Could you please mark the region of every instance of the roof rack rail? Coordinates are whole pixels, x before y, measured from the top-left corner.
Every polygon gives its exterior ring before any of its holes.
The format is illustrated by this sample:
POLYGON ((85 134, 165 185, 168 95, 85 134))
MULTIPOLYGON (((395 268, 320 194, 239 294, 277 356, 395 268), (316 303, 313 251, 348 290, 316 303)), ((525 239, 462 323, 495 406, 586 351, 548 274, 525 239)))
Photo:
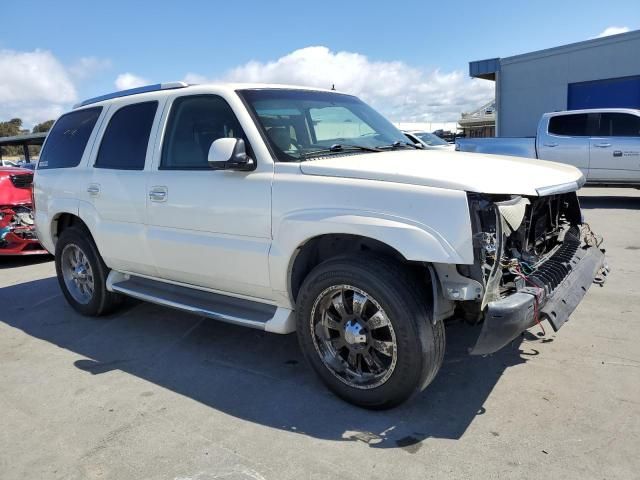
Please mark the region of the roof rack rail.
POLYGON ((184 88, 190 85, 188 83, 178 81, 180 82, 172 82, 155 84, 129 89, 119 91, 85 100, 73 106, 74 109, 91 104, 106 100, 128 96, 137 94, 150 92, 171 89, 184 88))

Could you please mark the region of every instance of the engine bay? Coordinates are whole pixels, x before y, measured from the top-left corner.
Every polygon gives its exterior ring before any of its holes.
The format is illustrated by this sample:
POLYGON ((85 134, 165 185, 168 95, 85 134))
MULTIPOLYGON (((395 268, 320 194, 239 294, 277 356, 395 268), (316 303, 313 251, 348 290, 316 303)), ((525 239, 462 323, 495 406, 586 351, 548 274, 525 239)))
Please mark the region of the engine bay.
POLYGON ((572 268, 568 263, 571 253, 580 247, 584 230, 588 233, 585 238, 589 238, 594 246, 598 246, 602 240, 590 232, 589 226, 583 223, 578 198, 575 192, 539 197, 503 196, 492 197, 476 194, 469 194, 470 209, 474 231, 473 243, 476 262, 473 266, 461 266, 461 273, 480 282, 486 287, 482 302, 470 315, 478 319, 489 302, 500 299, 526 288, 549 292, 558 285, 572 268))

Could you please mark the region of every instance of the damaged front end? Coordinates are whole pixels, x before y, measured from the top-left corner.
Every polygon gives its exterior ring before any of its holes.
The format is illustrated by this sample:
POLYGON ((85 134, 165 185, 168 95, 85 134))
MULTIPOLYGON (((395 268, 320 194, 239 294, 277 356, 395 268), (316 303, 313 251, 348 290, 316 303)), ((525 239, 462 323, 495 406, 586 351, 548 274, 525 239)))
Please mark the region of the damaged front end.
POLYGON ((592 283, 603 283, 608 270, 601 245, 602 239, 593 233, 588 224, 583 223, 576 191, 560 194, 538 197, 468 195, 474 230, 474 244, 475 264, 458 267, 460 274, 475 280, 484 286, 482 298, 476 302, 463 302, 459 304, 466 318, 483 323, 481 333, 471 353, 481 355, 492 353, 506 345, 528 328, 546 318, 557 332, 582 299, 592 283))
POLYGON ((40 254, 48 253, 40 244, 36 237, 31 197, 33 174, 27 170, 13 168, 9 169, 0 169, 0 256, 40 254))
POLYGON ((12 206, 0 207, 0 255, 17 255, 40 254, 48 253, 41 246, 36 237, 33 214, 30 205, 16 205, 12 206))

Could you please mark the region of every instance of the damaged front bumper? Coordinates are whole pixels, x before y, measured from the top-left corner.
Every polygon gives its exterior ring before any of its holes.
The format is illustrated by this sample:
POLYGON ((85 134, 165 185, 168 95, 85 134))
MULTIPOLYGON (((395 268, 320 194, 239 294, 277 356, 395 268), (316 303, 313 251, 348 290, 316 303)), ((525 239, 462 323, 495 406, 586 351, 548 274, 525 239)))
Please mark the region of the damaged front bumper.
POLYGON ((27 255, 40 255, 48 253, 37 240, 30 207, 25 205, 20 205, 13 207, 0 207, 0 256, 27 255))
POLYGON ((568 233, 559 249, 554 253, 533 273, 527 277, 527 285, 516 292, 488 303, 482 329, 476 344, 470 353, 474 355, 486 355, 497 351, 519 336, 523 331, 546 318, 556 332, 563 325, 582 299, 593 282, 603 284, 608 270, 604 253, 597 245, 589 244, 586 239, 586 231, 577 229, 568 233))

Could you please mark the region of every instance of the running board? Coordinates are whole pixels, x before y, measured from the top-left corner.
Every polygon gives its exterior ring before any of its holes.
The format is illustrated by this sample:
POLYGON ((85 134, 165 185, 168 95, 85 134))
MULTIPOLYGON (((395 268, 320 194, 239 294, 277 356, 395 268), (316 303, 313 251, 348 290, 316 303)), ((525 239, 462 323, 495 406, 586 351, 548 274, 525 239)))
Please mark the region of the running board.
POLYGON ((234 297, 190 287, 136 276, 111 270, 107 280, 107 290, 149 302, 225 322, 275 333, 286 334, 295 331, 295 322, 291 310, 273 305, 245 299, 234 297))

